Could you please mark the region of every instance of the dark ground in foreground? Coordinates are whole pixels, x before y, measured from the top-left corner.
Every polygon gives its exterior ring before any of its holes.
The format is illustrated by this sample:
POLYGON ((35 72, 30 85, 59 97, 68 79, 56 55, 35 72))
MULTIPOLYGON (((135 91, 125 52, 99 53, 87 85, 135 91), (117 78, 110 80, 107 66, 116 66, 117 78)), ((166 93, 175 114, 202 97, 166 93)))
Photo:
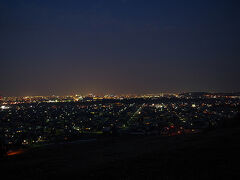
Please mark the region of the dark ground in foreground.
POLYGON ((95 141, 70 144, 64 144, 32 149, 25 153, 15 156, 8 157, 0 161, 1 175, 6 175, 8 179, 12 178, 21 179, 50 179, 54 178, 89 179, 177 179, 233 179, 240 178, 240 167, 239 163, 240 155, 240 127, 232 127, 230 128, 222 128, 198 134, 191 135, 167 137, 153 136, 132 136, 110 137, 100 138, 95 141))

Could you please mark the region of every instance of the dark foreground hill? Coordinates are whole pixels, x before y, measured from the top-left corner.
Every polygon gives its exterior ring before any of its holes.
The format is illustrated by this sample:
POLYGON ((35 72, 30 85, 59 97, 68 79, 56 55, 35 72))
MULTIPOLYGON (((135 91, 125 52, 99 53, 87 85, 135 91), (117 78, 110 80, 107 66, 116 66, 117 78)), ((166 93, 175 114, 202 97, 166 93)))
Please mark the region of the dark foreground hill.
POLYGON ((151 136, 133 136, 107 137, 85 142, 78 142, 70 144, 62 144, 32 149, 23 154, 9 157, 1 161, 1 176, 6 175, 7 179, 13 178, 18 179, 50 179, 54 178, 89 179, 164 179, 192 179, 232 179, 240 176, 239 166, 240 154, 240 126, 234 127, 231 126, 227 128, 221 128, 205 132, 199 134, 180 136, 167 137, 151 136))

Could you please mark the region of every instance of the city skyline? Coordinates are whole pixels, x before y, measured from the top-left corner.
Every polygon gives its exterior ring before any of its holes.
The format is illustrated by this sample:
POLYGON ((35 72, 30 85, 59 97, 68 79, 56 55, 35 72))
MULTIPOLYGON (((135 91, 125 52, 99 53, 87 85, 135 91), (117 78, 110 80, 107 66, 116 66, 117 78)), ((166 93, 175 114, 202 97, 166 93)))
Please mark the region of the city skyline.
POLYGON ((40 97, 75 97, 73 96, 92 97, 134 97, 153 96, 159 96, 159 97, 167 95, 174 95, 174 96, 186 94, 191 94, 212 95, 236 96, 239 96, 240 92, 236 91, 228 92, 224 92, 218 91, 220 92, 214 91, 186 91, 182 92, 166 92, 148 93, 118 93, 120 94, 114 93, 95 93, 91 92, 85 93, 78 93, 60 94, 37 94, 18 95, 8 95, 0 94, 0 98, 7 97, 25 98, 40 97))
POLYGON ((80 179, 112 179, 116 180, 131 179, 166 179, 170 180, 183 179, 199 180, 206 179, 234 179, 239 173, 238 163, 240 147, 240 85, 239 81, 240 73, 240 20, 240 1, 234 0, 32 0, 0 0, 0 162, 1 176, 10 179, 80 179))

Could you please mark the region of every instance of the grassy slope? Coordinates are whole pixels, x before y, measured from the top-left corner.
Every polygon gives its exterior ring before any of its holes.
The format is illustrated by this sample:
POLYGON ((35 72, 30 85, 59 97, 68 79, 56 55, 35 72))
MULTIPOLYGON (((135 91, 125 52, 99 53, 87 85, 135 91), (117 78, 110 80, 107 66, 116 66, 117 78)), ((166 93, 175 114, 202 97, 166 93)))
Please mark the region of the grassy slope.
POLYGON ((227 128, 223 129, 219 129, 194 135, 183 136, 165 137, 150 136, 146 137, 140 136, 135 136, 108 138, 100 139, 94 142, 86 142, 78 144, 59 145, 55 145, 51 147, 37 148, 33 149, 26 153, 13 157, 9 157, 1 162, 1 171, 9 177, 14 177, 28 179, 44 179, 54 177, 72 177, 76 176, 80 179, 104 179, 108 178, 115 179, 203 179, 211 177, 215 179, 231 179, 235 175, 240 175, 239 171, 240 135, 240 128, 227 128))

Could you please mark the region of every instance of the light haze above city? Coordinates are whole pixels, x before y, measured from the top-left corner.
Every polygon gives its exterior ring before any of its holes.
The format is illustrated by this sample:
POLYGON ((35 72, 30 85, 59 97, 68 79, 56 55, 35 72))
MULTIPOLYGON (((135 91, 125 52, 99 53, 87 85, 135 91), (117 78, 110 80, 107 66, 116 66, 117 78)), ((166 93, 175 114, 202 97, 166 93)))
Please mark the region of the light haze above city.
POLYGON ((187 0, 183 2, 176 0, 151 1, 141 0, 118 0, 114 1, 106 0, 76 1, 72 0, 66 1, 61 0, 55 1, 19 1, 15 0, 9 1, 5 0, 0 2, 0 45, 1 49, 0 58, 0 96, 54 95, 85 94, 91 93, 98 94, 142 94, 168 92, 174 93, 179 92, 201 91, 214 92, 240 92, 239 80, 240 74, 239 48, 240 34, 239 11, 233 0, 201 0, 193 1, 187 0))

